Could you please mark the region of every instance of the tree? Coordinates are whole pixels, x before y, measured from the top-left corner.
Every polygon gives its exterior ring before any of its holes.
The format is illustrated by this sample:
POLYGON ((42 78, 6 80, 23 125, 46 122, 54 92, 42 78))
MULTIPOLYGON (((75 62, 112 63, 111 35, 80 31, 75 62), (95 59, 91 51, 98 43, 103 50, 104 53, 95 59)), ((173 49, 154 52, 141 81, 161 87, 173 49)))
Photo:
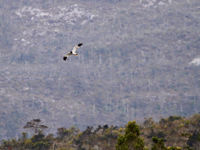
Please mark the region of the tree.
POLYGON ((24 141, 24 144, 26 148, 30 148, 36 150, 42 150, 47 149, 51 146, 52 142, 51 139, 46 138, 44 134, 43 135, 43 130, 47 128, 49 128, 45 125, 41 124, 41 120, 39 119, 34 119, 30 121, 26 123, 27 124, 23 127, 26 129, 26 128, 28 129, 32 129, 34 131, 35 135, 30 139, 24 141))
POLYGON ((45 150, 49 148, 51 146, 52 142, 52 141, 44 137, 46 136, 40 131, 37 135, 35 135, 31 138, 32 144, 32 146, 31 147, 35 150, 45 150))
POLYGON ((71 129, 67 129, 63 127, 62 128, 58 128, 57 130, 57 134, 59 139, 64 139, 62 138, 66 137, 70 138, 75 135, 80 131, 76 128, 74 127, 69 128, 71 129))
POLYGON ((198 131, 194 131, 193 133, 189 138, 187 142, 187 144, 190 148, 191 147, 195 149, 198 149, 200 146, 200 132, 198 131))
POLYGON ((49 128, 45 125, 40 124, 41 122, 41 120, 39 119, 35 119, 31 120, 29 123, 28 121, 24 127, 26 130, 26 128, 33 129, 35 133, 35 134, 39 134, 38 133, 43 131, 44 129, 49 128))
POLYGON ((152 149, 150 150, 167 150, 167 149, 164 144, 164 140, 162 138, 154 137, 152 138, 153 144, 152 149))
POLYGON ((130 121, 126 126, 125 130, 125 134, 124 135, 120 135, 117 142, 116 149, 119 150, 144 150, 144 142, 142 138, 140 136, 140 132, 139 127, 136 123, 135 121, 130 121))

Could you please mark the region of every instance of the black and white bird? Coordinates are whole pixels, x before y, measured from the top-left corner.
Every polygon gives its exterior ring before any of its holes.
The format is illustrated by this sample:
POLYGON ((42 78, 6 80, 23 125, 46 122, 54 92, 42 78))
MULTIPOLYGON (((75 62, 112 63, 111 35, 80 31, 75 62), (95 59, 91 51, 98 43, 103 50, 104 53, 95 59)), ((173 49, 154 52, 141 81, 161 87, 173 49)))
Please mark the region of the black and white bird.
POLYGON ((73 49, 65 55, 64 54, 63 60, 66 61, 70 55, 72 55, 77 56, 78 54, 79 53, 76 53, 77 49, 81 47, 83 44, 84 43, 80 43, 77 45, 75 45, 73 49))

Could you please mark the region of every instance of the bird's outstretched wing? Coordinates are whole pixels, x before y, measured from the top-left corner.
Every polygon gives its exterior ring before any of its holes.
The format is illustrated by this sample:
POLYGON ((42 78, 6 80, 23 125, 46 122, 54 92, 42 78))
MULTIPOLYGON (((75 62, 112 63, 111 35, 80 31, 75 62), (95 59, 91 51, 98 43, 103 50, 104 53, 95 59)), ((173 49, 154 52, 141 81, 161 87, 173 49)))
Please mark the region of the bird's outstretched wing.
POLYGON ((72 48, 72 53, 75 54, 78 48, 79 48, 84 44, 82 43, 77 44, 79 45, 74 46, 73 50, 72 48))
POLYGON ((63 60, 66 61, 69 56, 72 55, 72 51, 70 51, 70 52, 63 56, 63 60))

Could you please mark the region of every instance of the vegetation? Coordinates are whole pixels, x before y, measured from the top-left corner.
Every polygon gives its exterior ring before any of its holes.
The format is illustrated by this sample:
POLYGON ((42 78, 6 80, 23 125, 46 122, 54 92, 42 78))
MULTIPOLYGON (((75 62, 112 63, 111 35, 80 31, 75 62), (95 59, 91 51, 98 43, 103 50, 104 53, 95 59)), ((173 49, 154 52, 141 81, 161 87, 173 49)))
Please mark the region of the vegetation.
POLYGON ((34 130, 35 133, 39 133, 43 130, 49 127, 46 126, 41 124, 41 120, 39 119, 35 119, 31 120, 29 123, 28 121, 24 127, 25 128, 31 129, 34 130))
POLYGON ((167 150, 167 149, 164 144, 164 140, 162 138, 154 137, 152 138, 153 142, 152 150, 167 150))
POLYGON ((124 128, 120 127, 104 125, 105 126, 99 126, 95 128, 91 127, 87 127, 84 131, 81 131, 75 127, 67 129, 63 127, 57 129, 57 134, 54 138, 53 134, 44 135, 44 130, 48 127, 40 123, 42 121, 39 119, 35 119, 27 123, 24 127, 33 129, 36 132, 31 136, 26 133, 24 131, 19 139, 13 138, 15 139, 2 140, 0 147, 0 150, 96 150, 100 149, 107 150, 169 150, 197 150, 200 146, 200 114, 196 114, 189 118, 187 118, 176 116, 171 116, 168 118, 163 118, 158 122, 154 122, 152 118, 146 119, 143 124, 139 125, 134 121, 130 121, 124 128))
POLYGON ((139 126, 135 123, 137 122, 133 121, 128 123, 125 129, 125 134, 120 136, 119 137, 117 143, 116 149, 119 150, 132 150, 134 149, 139 150, 143 150, 144 148, 144 142, 142 138, 140 138, 140 133, 139 126))

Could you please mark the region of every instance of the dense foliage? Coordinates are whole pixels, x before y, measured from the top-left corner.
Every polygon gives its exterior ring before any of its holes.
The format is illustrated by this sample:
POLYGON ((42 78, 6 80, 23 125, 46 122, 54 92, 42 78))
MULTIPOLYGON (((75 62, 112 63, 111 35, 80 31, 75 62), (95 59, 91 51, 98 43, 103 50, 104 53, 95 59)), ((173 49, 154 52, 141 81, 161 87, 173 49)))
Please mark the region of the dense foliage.
POLYGON ((99 126, 95 128, 91 127, 87 127, 84 131, 81 131, 75 127, 72 127, 68 129, 64 128, 58 128, 56 137, 52 134, 45 135, 43 130, 41 130, 30 137, 28 137, 27 133, 22 133, 21 137, 17 139, 2 140, 0 147, 0 150, 96 150, 100 149, 107 150, 166 150, 198 150, 200 145, 200 114, 196 114, 189 118, 185 118, 177 116, 171 116, 165 119, 161 119, 159 122, 155 122, 150 118, 145 120, 145 122, 141 125, 137 125, 135 121, 130 121, 124 128, 120 127, 104 125, 105 126, 99 126))
POLYGON ((143 139, 140 138, 139 135, 140 137, 140 132, 139 127, 136 123, 135 121, 131 122, 128 122, 128 123, 125 129, 125 134, 120 136, 119 136, 116 148, 118 150, 144 150, 144 143, 143 139))

